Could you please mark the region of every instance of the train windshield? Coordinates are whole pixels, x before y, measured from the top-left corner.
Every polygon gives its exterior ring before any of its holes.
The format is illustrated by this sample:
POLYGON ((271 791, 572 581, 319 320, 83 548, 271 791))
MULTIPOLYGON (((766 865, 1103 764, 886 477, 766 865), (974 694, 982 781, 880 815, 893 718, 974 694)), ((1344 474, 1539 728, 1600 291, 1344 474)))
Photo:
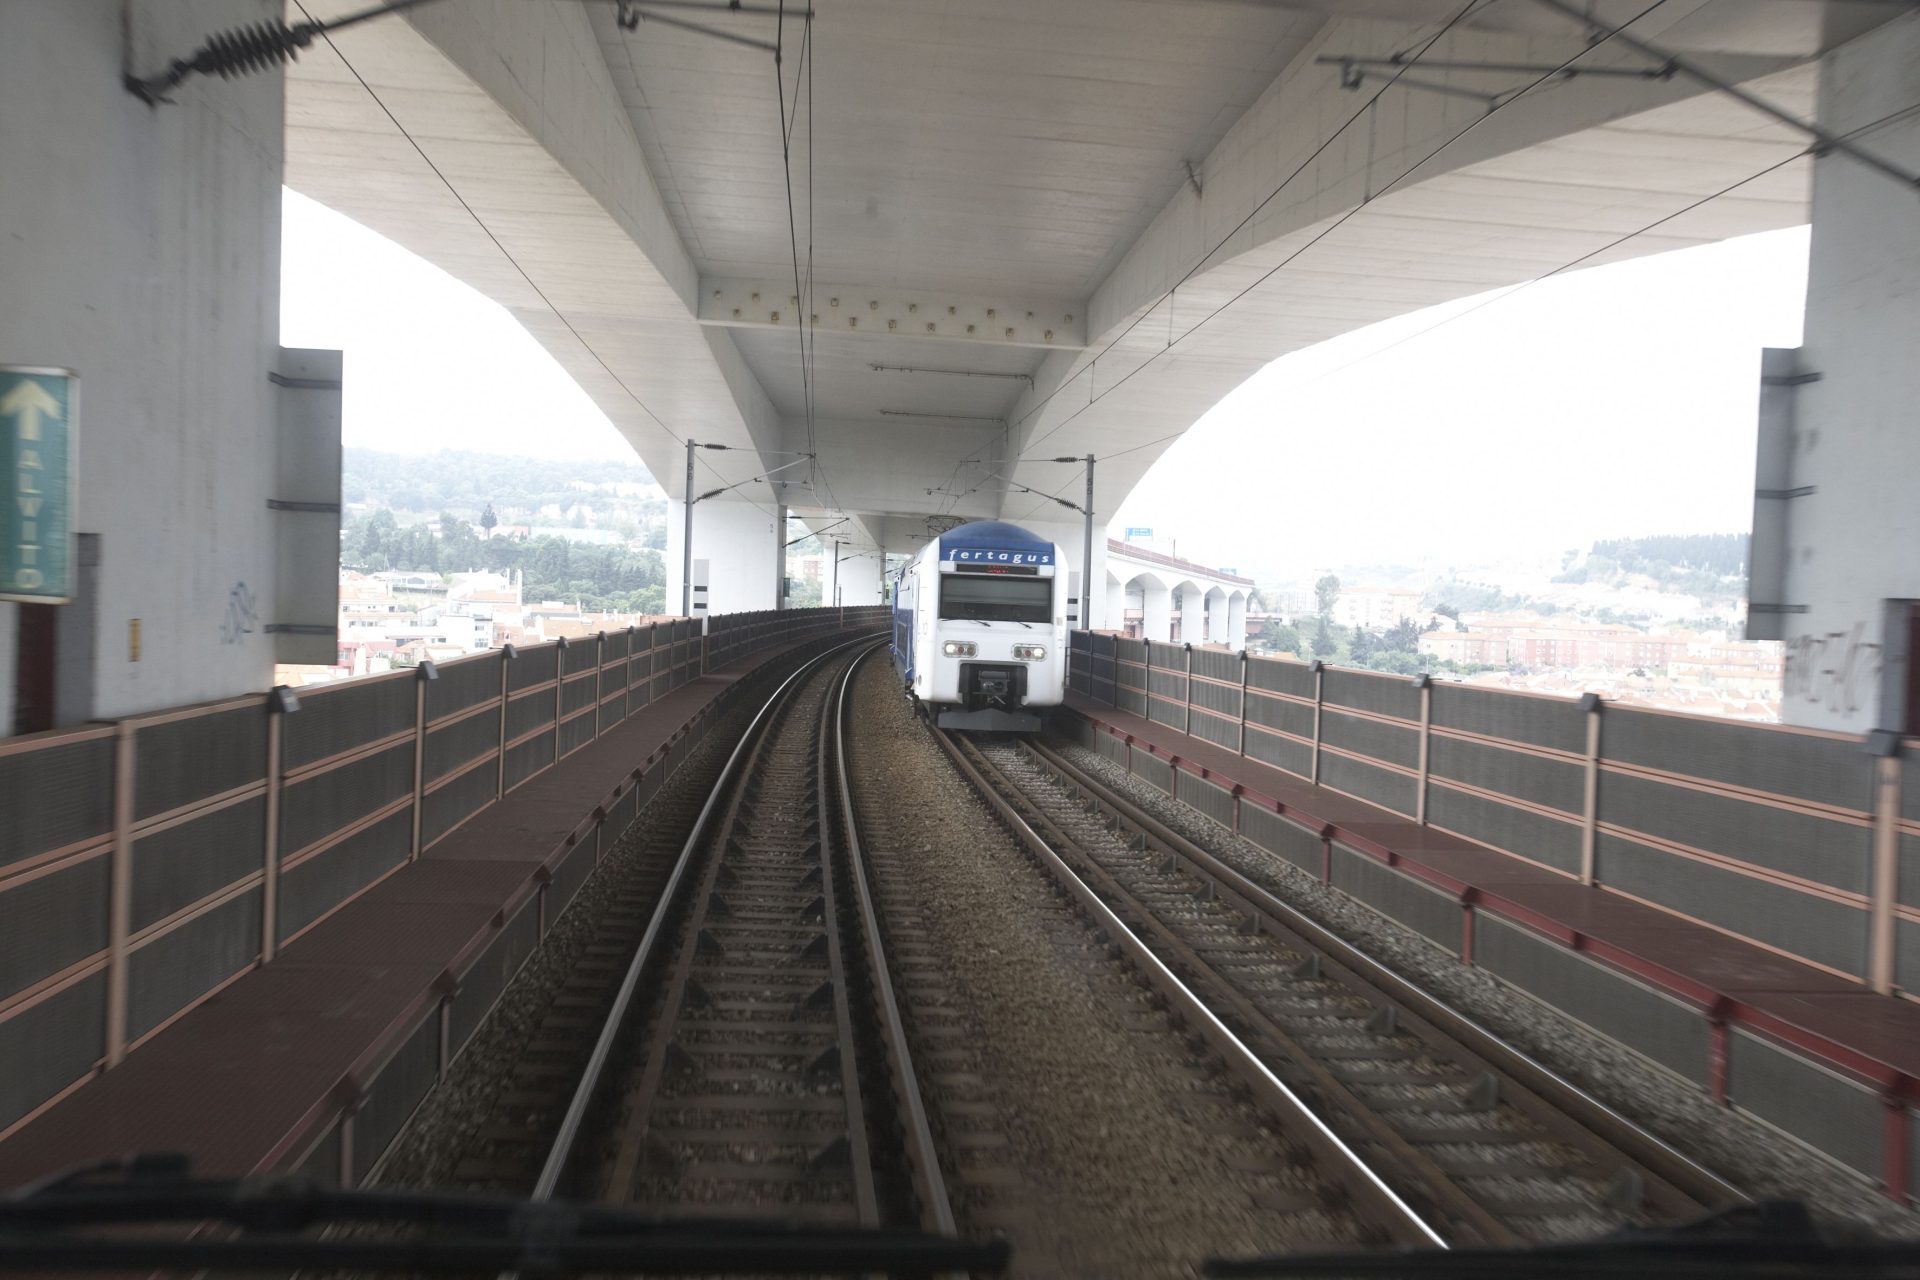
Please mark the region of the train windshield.
POLYGON ((952 574, 941 577, 939 615, 940 619, 1048 623, 1051 617, 1053 579, 1017 576, 952 574))

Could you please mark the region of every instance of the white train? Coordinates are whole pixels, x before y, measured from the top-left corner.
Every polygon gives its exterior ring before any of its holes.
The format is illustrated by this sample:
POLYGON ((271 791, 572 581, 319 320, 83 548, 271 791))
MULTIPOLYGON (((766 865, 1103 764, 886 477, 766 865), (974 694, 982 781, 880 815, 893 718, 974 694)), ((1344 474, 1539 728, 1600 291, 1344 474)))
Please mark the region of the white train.
POLYGON ((941 727, 1032 732, 1042 727, 1041 709, 1061 704, 1066 680, 1068 583, 1061 548, 1017 526, 1000 522, 975 522, 948 530, 921 550, 899 571, 894 597, 892 654, 909 692, 934 711, 941 727))

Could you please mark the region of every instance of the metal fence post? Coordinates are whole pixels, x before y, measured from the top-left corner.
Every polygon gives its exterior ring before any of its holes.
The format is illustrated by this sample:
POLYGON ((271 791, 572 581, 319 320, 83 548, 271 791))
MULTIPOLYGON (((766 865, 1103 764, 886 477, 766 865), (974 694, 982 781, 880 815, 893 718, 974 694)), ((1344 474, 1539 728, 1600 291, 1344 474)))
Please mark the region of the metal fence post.
POLYGON ((1870 908, 1869 984, 1874 992, 1891 995, 1895 986, 1897 952, 1895 910, 1898 893, 1900 792, 1901 774, 1899 734, 1889 730, 1877 730, 1867 735, 1865 744, 1874 768, 1873 854, 1870 908))
POLYGON ((132 833, 135 794, 133 774, 135 755, 134 723, 122 720, 116 727, 113 818, 114 840, 110 865, 109 904, 109 955, 107 975, 106 1026, 106 1063, 110 1069, 124 1060, 127 1050, 128 1010, 128 937, 130 930, 132 833))
POLYGON ((1147 720, 1152 721, 1152 711, 1151 707, 1153 694, 1151 678, 1153 653, 1151 640, 1142 639, 1144 663, 1142 691, 1143 695, 1142 714, 1147 720))
POLYGON ((286 686, 278 686, 269 695, 267 704, 268 716, 267 764, 264 843, 261 958, 263 963, 271 961, 277 952, 277 906, 280 863, 279 828, 282 765, 284 754, 284 719, 286 714, 298 710, 299 702, 293 690, 286 686))
POLYGON ((1190 734, 1191 726, 1193 679, 1192 675, 1193 655, 1191 642, 1184 644, 1185 682, 1183 728, 1183 733, 1190 734))
POLYGON ((1415 686, 1420 690, 1420 736, 1418 748, 1418 775, 1416 797, 1416 823, 1426 826, 1430 767, 1431 713, 1432 688, 1430 675, 1422 673, 1415 676, 1415 686))
POLYGON ((601 699, 603 694, 605 634, 603 630, 596 633, 595 688, 593 719, 593 736, 596 740, 600 735, 601 699))
POLYGON ((1322 727, 1322 709, 1324 701, 1324 662, 1314 658, 1310 668, 1314 676, 1314 703, 1309 782, 1314 785, 1318 785, 1320 766, 1322 727))
POLYGON ((630 624, 626 627, 627 641, 623 663, 623 719, 632 712, 632 693, 634 654, 634 641, 637 629, 634 625, 630 624))
POLYGON ((416 720, 414 742, 413 783, 413 799, 411 829, 410 859, 417 859, 421 852, 422 823, 424 794, 424 750, 426 738, 426 689, 429 682, 437 679, 437 669, 432 661, 423 659, 416 669, 416 720))
MULTIPOLYGON (((1244 757, 1246 753, 1247 719, 1247 704, 1250 670, 1250 658, 1243 648, 1240 652, 1241 666, 1238 739, 1237 754, 1244 757)), ((1236 802, 1236 834, 1238 830, 1238 810, 1236 802)))
POLYGON ((554 751, 552 763, 556 766, 562 757, 562 718, 564 702, 564 688, 566 673, 566 653, 568 646, 568 638, 560 635, 555 642, 555 655, 556 677, 554 696, 554 751))
POLYGON ((1601 751, 1601 700, 1597 694, 1583 694, 1577 705, 1587 717, 1587 746, 1585 768, 1584 808, 1581 843, 1581 865, 1580 880, 1583 885, 1591 886, 1597 883, 1597 814, 1601 751))
POLYGON ((510 680, 510 664, 516 653, 515 647, 510 643, 502 646, 500 668, 500 694, 498 737, 499 747, 497 758, 496 783, 496 801, 504 797, 504 780, 508 739, 508 711, 510 680))

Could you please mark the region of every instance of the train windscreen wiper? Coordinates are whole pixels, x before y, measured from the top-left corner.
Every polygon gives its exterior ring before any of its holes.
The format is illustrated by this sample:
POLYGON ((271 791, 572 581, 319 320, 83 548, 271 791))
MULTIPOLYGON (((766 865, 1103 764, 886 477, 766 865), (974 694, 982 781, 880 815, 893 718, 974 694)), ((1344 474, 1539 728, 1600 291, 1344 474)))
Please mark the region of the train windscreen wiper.
POLYGON ((1515 1248, 1432 1250, 1387 1250, 1275 1255, 1246 1259, 1210 1259, 1202 1269, 1207 1277, 1408 1277, 1417 1280, 1466 1280, 1470 1277, 1520 1277, 1654 1280, 1667 1277, 1920 1277, 1920 1242, 1823 1231, 1802 1202, 1778 1200, 1737 1205, 1676 1226, 1627 1230, 1593 1240, 1515 1248))
POLYGON ((1005 1242, 959 1240, 909 1230, 802 1226, 759 1218, 672 1219, 600 1205, 454 1193, 334 1190, 295 1176, 192 1179, 185 1157, 143 1155, 86 1165, 0 1196, 0 1271, 314 1269, 423 1273, 670 1274, 922 1274, 1004 1270, 1010 1253, 1005 1242), (227 1230, 133 1235, 125 1229, 217 1224, 227 1230), (401 1228, 401 1232, 312 1234, 319 1227, 401 1228))

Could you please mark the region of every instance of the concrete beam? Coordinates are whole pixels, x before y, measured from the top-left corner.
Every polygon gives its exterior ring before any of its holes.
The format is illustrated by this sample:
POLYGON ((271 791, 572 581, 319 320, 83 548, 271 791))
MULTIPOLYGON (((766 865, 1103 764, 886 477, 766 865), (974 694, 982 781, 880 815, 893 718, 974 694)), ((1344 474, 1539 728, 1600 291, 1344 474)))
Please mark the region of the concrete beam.
MULTIPOLYGON (((870 285, 817 283, 812 287, 810 324, 852 335, 906 336, 953 342, 1063 349, 1081 349, 1087 342, 1085 301, 1023 297, 992 298, 940 290, 907 291, 870 285)), ((698 318, 702 324, 723 327, 794 329, 799 302, 790 279, 703 278, 699 283, 698 318)))
MULTIPOLYGON (((720 498, 698 502, 694 508, 692 553, 695 587, 706 586, 707 616, 776 608, 784 529, 775 511, 763 505, 720 498)), ((684 506, 676 500, 669 503, 666 609, 677 615, 682 607, 684 506)), ((695 617, 701 615, 696 597, 695 617)))
MULTIPOLYGON (((820 473, 810 486, 805 468, 782 474, 774 492, 795 508, 872 515, 912 515, 924 529, 925 512, 937 512, 963 520, 991 518, 998 511, 1001 483, 993 478, 1005 429, 998 424, 924 419, 890 419, 877 422, 817 420, 811 444, 819 456, 820 473)), ((790 419, 784 424, 782 449, 799 452, 809 449, 804 423, 790 419)), ((888 542, 889 550, 905 550, 888 542)))

